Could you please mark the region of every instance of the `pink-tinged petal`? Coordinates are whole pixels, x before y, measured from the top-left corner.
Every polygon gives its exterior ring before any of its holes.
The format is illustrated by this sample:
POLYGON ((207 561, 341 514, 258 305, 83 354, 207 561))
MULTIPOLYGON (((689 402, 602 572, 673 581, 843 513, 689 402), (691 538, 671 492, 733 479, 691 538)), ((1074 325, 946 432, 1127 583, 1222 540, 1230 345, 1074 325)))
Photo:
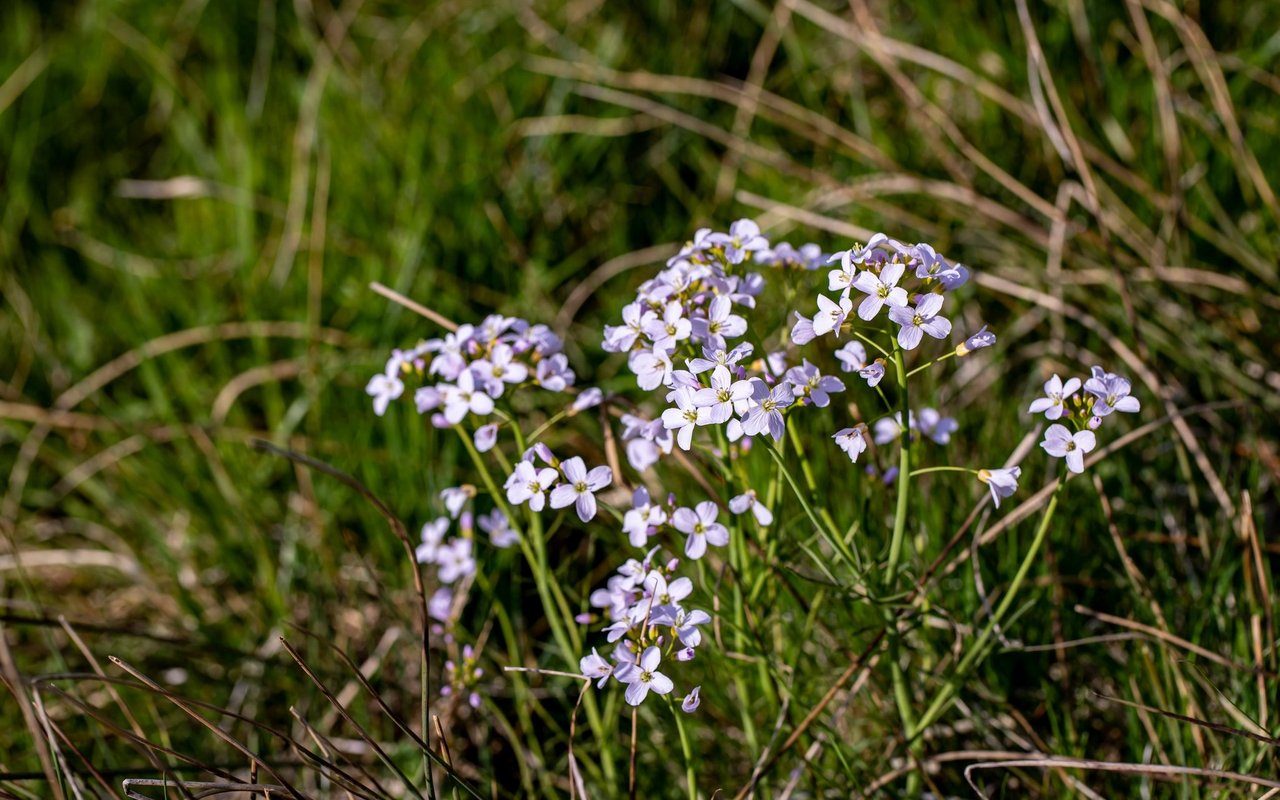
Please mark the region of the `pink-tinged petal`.
POLYGON ((768 419, 768 426, 772 437, 776 441, 780 441, 785 433, 785 422, 781 414, 777 412, 773 412, 767 415, 768 419))
POLYGON ((578 494, 572 485, 568 484, 561 484, 554 489, 551 493, 550 504, 553 509, 559 509, 564 508, 575 503, 578 494))
POLYGON ((1051 406, 1046 410, 1045 415, 1047 419, 1054 420, 1060 419, 1065 412, 1065 408, 1063 404, 1057 403, 1051 403, 1051 406))
POLYGON ((1079 378, 1072 377, 1063 384, 1061 384, 1061 396, 1065 398, 1069 397, 1078 391, 1081 387, 1081 382, 1079 378))
POLYGON ((921 343, 923 336, 923 332, 920 327, 912 326, 904 326, 900 330, 897 338, 900 345, 904 350, 913 350, 921 343))
POLYGON ((757 502, 752 506, 752 511, 759 525, 764 526, 769 526, 773 520, 773 514, 764 504, 757 502))
POLYGON ((542 491, 538 493, 532 494, 529 500, 529 508, 535 512, 541 512, 545 506, 546 496, 542 491))
POLYGON ((1086 430, 1075 433, 1073 438, 1078 450, 1086 453, 1092 451, 1096 446, 1096 435, 1091 431, 1086 430))
POLYGON ((612 471, 610 467, 606 466, 599 466, 587 472, 586 482, 589 489, 594 492, 599 490, 609 485, 612 481, 612 471))
POLYGON ((494 401, 489 395, 481 393, 476 393, 471 396, 470 408, 472 412, 478 415, 483 416, 490 414, 494 409, 494 401))
POLYGON ((867 294, 875 294, 879 286, 879 280, 871 271, 863 271, 856 276, 851 285, 855 289, 867 294))
POLYGON ((638 662, 643 671, 652 672, 656 670, 660 665, 662 660, 660 647, 650 646, 643 651, 638 662))
POLYGON ((650 685, 651 690, 658 694, 663 695, 667 694, 673 690, 673 681, 661 672, 656 672, 652 674, 650 685))
POLYGON ((672 516, 672 525, 679 531, 687 534, 692 533, 698 521, 697 517, 693 510, 688 508, 678 508, 672 516))
POLYGON ((883 305, 884 301, 876 295, 868 295, 860 304, 858 310, 858 316, 865 321, 871 321, 877 314, 883 305))
POLYGON ((700 521, 706 524, 713 523, 718 515, 718 507, 713 501, 704 501, 697 504, 695 508, 695 512, 700 521))
POLYGON ((667 593, 673 601, 678 601, 682 600, 690 595, 693 589, 693 585, 691 579, 687 577, 682 577, 671 582, 667 589, 667 593))
POLYGON ((636 679, 635 682, 630 683, 625 693, 625 698, 628 704, 632 706, 639 706, 647 696, 649 689, 649 685, 636 679))
POLYGON ((895 288, 890 291, 887 301, 890 305, 897 306, 904 306, 908 304, 909 296, 905 289, 901 288, 895 288))
POLYGON ((1084 469, 1084 454, 1081 450, 1077 449, 1066 453, 1065 458, 1068 468, 1072 472, 1078 474, 1082 473, 1084 469))
POLYGON ((729 537, 727 528, 723 525, 715 524, 707 528, 705 535, 708 543, 722 547, 728 544, 729 537))
MULTIPOLYGON (((1059 376, 1055 373, 1050 379, 1045 382, 1044 387, 1044 391, 1047 396, 1062 396, 1063 384, 1059 376)), ((1078 387, 1079 379, 1071 379, 1076 381, 1078 387)))
POLYGON ((558 477, 558 473, 550 467, 547 467, 537 471, 536 476, 536 480, 544 490, 550 490, 555 483, 558 477))
POLYGON ((683 450, 687 451, 691 449, 691 441, 695 425, 687 424, 680 428, 676 437, 679 447, 683 450))
POLYGON ((585 492, 578 495, 575 505, 577 513, 581 521, 588 522, 594 518, 597 512, 597 503, 593 494, 589 492, 585 492))
POLYGON ((935 317, 926 321, 919 327, 932 338, 941 339, 945 338, 950 334, 952 326, 948 319, 941 317, 935 317))
POLYGON ((561 462, 561 470, 568 482, 575 483, 585 480, 586 475, 586 471, 584 463, 581 457, 576 456, 561 462))
POLYGON ((1032 414, 1036 414, 1044 412, 1052 408, 1056 405, 1055 401, 1049 398, 1039 398, 1033 401, 1028 410, 1032 414))
POLYGON ((884 266, 880 274, 880 281, 885 284, 891 286, 895 286, 904 274, 906 264, 900 263, 890 263, 884 266))
POLYGON ((1131 396, 1126 396, 1118 401, 1114 407, 1116 411, 1131 413, 1136 413, 1140 411, 1140 402, 1138 398, 1131 396))
POLYGON ((940 311, 944 301, 944 297, 939 294, 929 294, 920 301, 917 305, 917 309, 918 313, 925 317, 934 316, 940 311))
POLYGON ((664 428, 669 429, 681 428, 687 424, 687 420, 685 420, 683 410, 676 408, 671 408, 664 411, 661 418, 664 428))
POLYGON ((904 326, 913 325, 915 313, 910 307, 902 306, 894 306, 889 309, 888 315, 891 321, 904 326))
POLYGON ((686 542, 685 553, 691 559, 698 560, 705 554, 707 547, 706 539, 704 535, 700 534, 690 534, 686 542))

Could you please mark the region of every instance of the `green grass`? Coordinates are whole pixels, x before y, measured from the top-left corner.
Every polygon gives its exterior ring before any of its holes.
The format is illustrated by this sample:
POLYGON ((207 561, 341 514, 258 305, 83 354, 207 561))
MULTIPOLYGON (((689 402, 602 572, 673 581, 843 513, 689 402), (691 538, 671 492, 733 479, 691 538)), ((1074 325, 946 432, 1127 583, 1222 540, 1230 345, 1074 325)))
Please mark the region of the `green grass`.
MULTIPOLYGON (((1037 100, 1017 9, 984 3, 795 3, 789 14, 755 2, 603 4, 343 3, 103 2, 9 4, 0 9, 0 431, 3 677, 24 676, 0 704, 0 790, 28 798, 53 795, 20 704, 38 675, 78 674, 36 684, 64 764, 86 795, 119 796, 123 776, 157 777, 180 756, 144 752, 119 731, 131 730, 198 763, 249 778, 247 757, 105 659, 110 654, 173 690, 314 744, 299 719, 340 744, 361 738, 278 644, 282 634, 367 731, 411 780, 422 783, 422 754, 361 691, 334 647, 364 664, 386 705, 418 725, 417 603, 401 546, 373 508, 340 482, 247 446, 253 437, 288 445, 355 475, 416 532, 440 488, 478 479, 455 435, 423 428, 407 406, 376 419, 361 389, 388 349, 440 331, 367 289, 377 280, 460 322, 497 310, 563 326, 573 366, 592 383, 639 397, 620 357, 600 352, 598 332, 667 254, 645 255, 597 285, 609 260, 752 215, 776 238, 845 248, 858 228, 931 243, 981 276, 963 294, 962 329, 990 322, 1001 344, 916 389, 922 402, 953 407, 962 432, 939 459, 979 467, 1004 459, 1029 427, 1024 407, 1047 375, 1105 363, 1136 378, 1147 422, 1209 402, 1227 402, 1152 431, 1071 484, 1005 635, 1033 649, 996 647, 923 743, 927 788, 966 797, 966 751, 1029 751, 1114 762, 1168 764, 1276 777, 1273 745, 1119 703, 1119 699, 1255 733, 1276 733, 1278 656, 1271 574, 1276 513, 1280 211, 1268 194, 1280 183, 1280 7, 1265 3, 1051 3, 1029 9, 1052 90, 1037 100), (56 618, 63 614, 120 689, 118 706, 56 618), (760 52, 763 94, 743 86, 760 52)), ((805 511, 787 495, 773 560, 735 552, 733 589, 753 597, 751 622, 725 622, 733 657, 703 662, 703 711, 687 720, 702 796, 737 794, 765 753, 762 796, 906 796, 905 751, 886 660, 806 724, 806 715, 885 626, 881 608, 857 598, 850 573, 819 574, 825 543, 804 541, 805 511), (796 598, 825 598, 809 619, 796 598), (802 725, 793 747, 768 759, 802 725)), ((573 671, 578 657, 555 644, 529 569, 519 554, 487 552, 464 630, 488 633, 486 705, 476 713, 438 706, 456 769, 484 795, 567 794, 569 721, 579 684, 550 676, 500 676, 503 663, 573 671)), ((916 602, 904 643, 910 699, 922 710, 983 616, 967 559, 916 602)), ((1258 797, 1265 790, 1215 778, 1029 769, 978 772, 990 796, 1258 797)), ((907 527, 903 585, 926 572, 980 495, 970 481, 930 475, 907 527)), ((574 746, 591 797, 625 796, 630 720, 616 690, 598 696, 606 750, 580 712, 574 746)), ((549 536, 558 576, 574 609, 604 579, 622 536, 567 524, 549 536)), ((654 705, 640 714, 640 795, 684 796, 684 763, 671 715, 654 705)), ((884 561, 893 497, 867 480, 822 498, 841 526, 857 523, 867 558, 884 561)), ((334 791, 266 731, 205 712, 313 797, 334 791)), ((983 587, 997 601, 1031 543, 1034 516, 980 550, 983 587)), ((601 464, 599 430, 576 420, 558 440, 601 464)), ((848 473, 833 448, 805 444, 821 481, 848 473)), ((395 771, 367 752, 350 757, 396 794, 395 771)), ((1028 459, 1020 501, 1051 479, 1037 452, 1028 459)), ((955 552, 1005 514, 978 517, 955 552)), ((809 428, 814 441, 841 416, 834 411, 809 428)), ((873 416, 874 395, 851 397, 873 416)), ((763 451, 751 468, 773 475, 763 451)))

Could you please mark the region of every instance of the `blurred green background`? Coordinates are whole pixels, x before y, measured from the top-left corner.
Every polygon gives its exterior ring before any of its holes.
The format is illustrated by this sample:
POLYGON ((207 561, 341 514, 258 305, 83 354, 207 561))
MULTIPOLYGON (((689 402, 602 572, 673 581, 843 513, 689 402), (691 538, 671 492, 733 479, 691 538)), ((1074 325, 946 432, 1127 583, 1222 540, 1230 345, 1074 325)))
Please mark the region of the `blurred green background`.
MULTIPOLYGON (((437 2, 220 0, 18 3, 0 7, 0 456, 4 472, 0 580, 7 677, 90 669, 55 618, 66 614, 98 658, 115 654, 205 700, 287 729, 290 704, 322 714, 324 701, 277 647, 284 632, 332 676, 343 675, 321 640, 333 641, 360 659, 416 625, 397 542, 349 489, 246 447, 253 436, 291 445, 356 474, 415 528, 436 489, 455 483, 456 441, 417 428, 407 408, 374 418, 362 388, 390 348, 439 331, 367 289, 377 280, 460 322, 497 310, 555 324, 588 382, 624 389, 619 360, 599 352, 599 332, 642 279, 698 227, 755 216, 773 237, 841 249, 870 229, 931 243, 981 274, 960 315, 966 329, 992 323, 1001 352, 937 388, 966 433, 956 455, 1005 453, 1021 438, 1025 404, 1048 373, 1106 363, 1142 387, 1146 422, 1207 401, 1232 401, 1145 440, 1099 470, 1147 583, 1130 585, 1096 501, 1064 523, 1053 567, 1072 588, 1024 622, 1049 637, 1097 634, 1074 601, 1154 625, 1152 597, 1178 635, 1243 662, 1275 661, 1269 576, 1275 508, 1280 221, 1280 4, 1252 2, 880 2, 437 2), (1267 645, 1255 654, 1251 614, 1265 616, 1267 645), (1250 567, 1250 529, 1264 534, 1250 567)), ((1249 675, 1201 681, 1180 650, 1151 644, 1140 659, 1094 651, 1070 669, 1098 682, 1026 677, 1025 669, 1069 669, 1049 653, 999 666, 1051 751, 1089 753, 1090 706, 1063 699, 1088 687, 1118 695, 1192 711, 1242 726, 1237 712, 1267 728, 1268 699, 1249 675)), ((1274 772, 1274 756, 1110 708, 1100 748, 1139 761, 1146 743, 1162 741, 1174 760, 1274 772)), ((133 769, 143 761, 126 744, 46 692, 60 723, 100 770, 133 769)), ((142 697, 140 716, 174 748, 213 763, 235 759, 169 709, 142 697)), ((40 771, 19 706, 0 701, 0 774, 40 771)), ((413 708, 412 662, 386 674, 392 704, 413 708)), ((102 686, 88 682, 73 691, 100 708, 102 686)), ((45 796, 37 780, 0 784, 3 789, 45 796)), ((991 556, 996 570, 1016 564, 1014 550, 991 556)), ((724 785, 750 772, 729 758, 724 785)))

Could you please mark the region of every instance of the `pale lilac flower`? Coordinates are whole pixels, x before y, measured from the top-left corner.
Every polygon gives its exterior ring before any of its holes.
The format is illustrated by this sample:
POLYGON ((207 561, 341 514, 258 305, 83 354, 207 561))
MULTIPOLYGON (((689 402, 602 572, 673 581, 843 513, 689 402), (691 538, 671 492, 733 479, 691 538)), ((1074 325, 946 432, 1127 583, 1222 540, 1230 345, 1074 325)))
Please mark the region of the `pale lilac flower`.
POLYGON ((706 612, 699 610, 688 611, 676 605, 667 604, 654 609, 650 622, 654 627, 669 627, 674 629, 679 640, 688 647, 695 648, 701 643, 701 633, 697 626, 710 622, 711 618, 706 612))
POLYGON ((437 555, 438 577, 442 583, 451 584, 458 578, 475 573, 475 563, 472 557, 472 541, 464 538, 455 538, 442 548, 437 555))
POLYGON ((519 542, 519 535, 510 526, 509 518, 500 510, 495 508, 487 515, 479 516, 477 523, 480 529, 488 533, 492 544, 499 549, 506 549, 519 542))
POLYGON ((528 377, 528 368, 524 363, 514 360, 514 353, 511 347, 504 343, 497 343, 492 349, 487 359, 480 359, 472 363, 470 370, 484 382, 486 391, 493 397, 502 396, 505 384, 520 384, 528 377))
POLYGON ((366 393, 373 398, 374 413, 379 416, 384 415, 388 406, 391 401, 400 397, 404 390, 404 384, 399 376, 400 366, 398 360, 393 363, 389 362, 384 373, 373 376, 369 381, 366 387, 366 393))
POLYGON ((457 519, 460 512, 468 499, 474 495, 474 490, 469 491, 467 487, 449 487, 441 491, 439 495, 449 513, 452 518, 457 519))
POLYGON ((806 396, 818 407, 827 407, 830 402, 829 393, 844 391, 846 387, 840 379, 834 376, 822 376, 818 368, 805 359, 801 366, 793 367, 786 372, 785 378, 792 385, 795 394, 802 397, 806 396))
POLYGON ((441 622, 448 622, 451 613, 453 601, 453 593, 449 588, 441 587, 433 593, 428 602, 428 616, 441 622))
POLYGON ((865 426, 860 425, 853 427, 841 429, 832 437, 840 448, 848 455, 852 462, 856 463, 860 454, 866 450, 868 446, 865 426))
POLYGON ((1131 385, 1127 379, 1111 373, 1106 373, 1099 367, 1094 367, 1090 378, 1084 384, 1084 390, 1096 398, 1092 411, 1095 416, 1104 417, 1115 411, 1130 413, 1137 413, 1141 408, 1139 399, 1130 395, 1131 385))
POLYGON ((941 294, 929 294, 919 301, 916 307, 904 306, 890 308, 889 318, 901 326, 897 338, 900 346, 906 350, 913 350, 919 345, 925 333, 936 339, 946 338, 951 333, 951 324, 949 320, 938 315, 945 300, 941 294))
POLYGON ((682 701, 681 706, 682 710, 686 713, 694 713, 698 708, 700 704, 700 686, 696 686, 682 701))
POLYGON ((732 367, 744 358, 750 356, 754 349, 752 344, 748 342, 738 343, 732 350, 727 352, 723 349, 713 349, 705 346, 703 350, 704 357, 690 359, 686 362, 690 370, 695 376, 719 366, 732 367))
POLYGON ((456 387, 442 387, 445 403, 444 416, 452 424, 459 424, 468 413, 485 416, 494 410, 494 400, 487 394, 477 388, 474 375, 469 369, 457 375, 456 387))
POLYGON ((633 706, 639 706, 651 691, 664 695, 672 691, 673 683, 668 677, 658 671, 662 658, 661 650, 655 646, 649 646, 641 655, 635 668, 628 671, 625 682, 629 684, 625 694, 626 701, 633 706))
POLYGON ((1071 378, 1064 383, 1056 373, 1044 385, 1045 397, 1034 400, 1029 409, 1029 413, 1033 414, 1043 412, 1047 419, 1054 420, 1060 419, 1066 411, 1065 401, 1081 388, 1081 381, 1077 378, 1071 378))
POLYGON ((714 245, 712 228, 706 227, 697 229, 693 239, 685 244, 678 253, 666 262, 669 267, 691 255, 707 249, 714 245))
POLYGON ((885 365, 882 359, 878 359, 858 371, 859 376, 865 380, 870 388, 875 388, 881 381, 886 373, 885 365))
POLYGON ((979 331, 968 338, 962 344, 957 347, 956 352, 957 356, 963 357, 975 350, 980 349, 994 345, 996 341, 996 335, 988 331, 987 326, 984 325, 979 331))
POLYGON ((559 509, 573 504, 581 521, 588 522, 596 516, 597 506, 594 494, 612 483, 612 470, 606 466, 599 466, 587 471, 581 457, 576 456, 561 463, 561 470, 566 481, 555 488, 551 494, 550 503, 552 508, 559 509))
POLYGON ((759 404, 752 408, 742 422, 743 432, 749 436, 756 436, 767 430, 776 442, 781 439, 785 431, 785 422, 781 410, 792 405, 795 399, 790 388, 786 383, 777 384, 771 391, 763 381, 756 379, 753 397, 759 404))
POLYGON ((492 423, 478 427, 474 434, 474 445, 477 451, 482 453, 487 452, 495 446, 497 440, 498 428, 498 424, 492 423))
POLYGON ((682 450, 690 450, 692 435, 696 426, 708 424, 711 418, 711 408, 697 406, 694 389, 681 386, 670 393, 669 398, 677 407, 664 410, 661 417, 664 427, 675 432, 676 441, 682 450))
POLYGON ((831 270, 828 274, 828 286, 830 291, 840 291, 843 298, 848 296, 857 274, 858 266, 852 259, 852 250, 831 255, 829 262, 833 262, 838 258, 841 264, 841 268, 831 270))
POLYGON ((640 350, 633 353, 629 361, 629 367, 636 374, 639 387, 647 391, 651 391, 669 381, 672 369, 672 363, 667 353, 661 350, 640 350))
POLYGON ((917 420, 914 413, 909 421, 911 427, 917 427, 923 435, 940 445, 948 444, 951 438, 951 434, 957 431, 959 426, 955 418, 942 416, 939 412, 931 408, 921 408, 917 420))
POLYGON ((842 372, 853 372, 863 370, 867 365, 867 352, 863 344, 856 340, 850 340, 843 346, 835 351, 834 355, 840 363, 842 372))
POLYGON ((624 514, 623 531, 628 534, 629 540, 633 546, 642 547, 646 545, 651 529, 664 524, 667 520, 667 513, 660 505, 656 505, 651 502, 649 494, 645 487, 639 486, 633 494, 633 507, 624 514))
POLYGON ((580 658, 580 669, 584 677, 594 680, 598 679, 596 688, 602 688, 613 673, 615 667, 598 654, 594 647, 591 654, 580 658))
POLYGON ((818 336, 814 325, 814 321, 794 311, 795 322, 790 332, 790 338, 793 343, 799 346, 802 346, 812 341, 818 336))
POLYGON ((424 386, 419 388, 415 391, 414 398, 415 405, 419 414, 423 414, 438 408, 443 401, 440 393, 438 389, 432 386, 424 386))
POLYGON ((558 353, 538 362, 535 380, 537 384, 550 391, 562 391, 576 381, 576 376, 569 367, 567 357, 563 354, 558 353))
POLYGON ((901 421, 901 416, 900 412, 891 417, 886 417, 876 420, 873 425, 873 440, 875 444, 883 446, 900 437, 904 431, 901 421))
POLYGON ((1051 456, 1065 458, 1069 471, 1079 474, 1084 471, 1084 455, 1096 448, 1096 437, 1092 431, 1084 430, 1073 434, 1062 424, 1053 424, 1047 428, 1041 447, 1051 456))
POLYGON ((914 253, 919 262, 915 271, 915 277, 922 279, 932 278, 938 280, 947 291, 957 288, 967 282, 969 275, 968 269, 959 263, 950 264, 929 245, 922 243, 915 246, 914 253))
POLYGON ((812 325, 815 335, 820 336, 834 331, 838 339, 841 327, 852 309, 852 301, 847 297, 841 297, 838 303, 825 295, 819 295, 817 299, 818 307, 818 313, 814 316, 812 325))
POLYGON ((416 560, 419 564, 435 563, 441 547, 444 537, 448 530, 450 522, 447 517, 441 517, 423 525, 421 532, 421 543, 417 546, 415 554, 416 560))
POLYGON ((676 510, 672 516, 672 525, 679 531, 687 535, 685 553, 690 559, 698 560, 705 554, 708 543, 718 546, 725 546, 729 540, 728 530, 725 526, 716 522, 718 508, 714 502, 704 500, 693 509, 683 507, 676 510))
POLYGON ((645 588, 658 608, 677 606, 693 592, 693 584, 690 578, 682 577, 668 583, 668 582, 661 572, 653 571, 646 576, 644 583, 645 588))
POLYGON ((533 463, 527 460, 522 460, 517 464, 511 478, 507 481, 506 492, 508 501, 514 504, 521 504, 527 501, 531 510, 541 512, 546 502, 546 492, 551 491, 558 477, 557 471, 549 467, 540 469, 536 468, 533 463))
POLYGON ((654 344, 655 350, 673 351, 679 341, 689 338, 692 333, 692 324, 690 320, 684 317, 684 309, 680 302, 670 301, 665 305, 662 319, 655 318, 645 323, 643 330, 645 334, 654 344))
POLYGON ((726 260, 731 264, 738 264, 746 260, 748 253, 767 249, 769 245, 768 241, 761 235, 758 227, 754 221, 747 219, 742 219, 733 223, 728 234, 717 233, 707 237, 712 243, 723 246, 726 260))
POLYGON ((754 489, 748 491, 731 499, 729 503, 729 508, 732 513, 740 515, 750 510, 760 526, 769 526, 773 520, 773 514, 759 499, 754 489))
MULTIPOLYGON (((747 402, 752 396, 754 388, 750 381, 744 380, 734 381, 727 367, 717 365, 710 378, 710 387, 697 389, 694 393, 693 403, 708 410, 707 421, 699 424, 721 424, 729 420, 735 412, 741 413, 745 411, 747 402)), ((687 446, 682 443, 682 447, 687 450, 687 446)))
POLYGON ((858 315, 861 319, 869 321, 875 317, 886 303, 896 307, 907 305, 908 300, 907 291, 896 286, 905 271, 905 265, 891 262, 884 265, 879 276, 870 271, 861 271, 853 282, 852 287, 867 295, 859 305, 858 315))
POLYGON ((709 345, 722 349, 726 346, 726 338, 739 338, 747 331, 747 322, 742 316, 732 314, 732 301, 726 295, 718 295, 710 301, 705 319, 700 318, 693 321, 694 334, 701 340, 709 345))
POLYGON ((979 471, 978 476, 979 480, 988 485, 994 505, 998 508, 1002 498, 1012 496, 1017 490, 1017 482, 1021 473, 1020 467, 1009 468, 985 469, 979 471))
POLYGON ((622 309, 623 326, 605 326, 604 335, 603 349, 609 352, 624 352, 630 350, 643 332, 644 325, 650 321, 656 319, 656 315, 639 302, 633 302, 622 309))
POLYGON ((576 414, 597 406, 603 402, 603 393, 601 389, 594 387, 590 387, 583 390, 573 402, 571 406, 572 412, 576 414))

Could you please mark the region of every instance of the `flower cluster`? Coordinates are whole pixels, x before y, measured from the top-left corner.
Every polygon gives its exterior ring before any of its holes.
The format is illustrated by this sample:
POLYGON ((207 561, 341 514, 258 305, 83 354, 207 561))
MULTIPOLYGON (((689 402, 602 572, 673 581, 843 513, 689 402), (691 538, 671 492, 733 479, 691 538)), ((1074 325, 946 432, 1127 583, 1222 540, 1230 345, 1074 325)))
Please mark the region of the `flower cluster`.
POLYGON ((1141 409, 1140 400, 1130 394, 1131 385, 1128 379, 1094 366, 1088 379, 1070 378, 1065 382, 1055 373, 1044 385, 1045 396, 1034 400, 1028 410, 1032 414, 1042 413, 1054 423, 1047 428, 1041 446, 1049 455, 1065 459, 1068 469, 1077 474, 1084 471, 1084 456, 1096 448, 1097 440, 1094 431, 1102 426, 1105 419, 1115 412, 1136 413, 1141 409))
POLYGON ((452 587, 462 579, 474 574, 476 570, 474 547, 476 525, 489 536, 490 545, 500 549, 509 548, 519 541, 518 535, 512 528, 507 516, 498 508, 476 518, 472 510, 467 507, 476 495, 476 487, 469 485, 445 488, 439 496, 447 514, 423 524, 421 531, 421 542, 416 546, 415 557, 418 563, 435 567, 437 580, 444 585, 438 589, 431 599, 429 610, 432 617, 442 622, 449 621, 454 599, 452 587), (458 525, 459 535, 447 539, 451 524, 456 521, 458 525))
POLYGON ((599 466, 588 470, 581 457, 576 456, 560 461, 545 444, 537 444, 526 452, 504 484, 508 501, 517 505, 527 503, 532 511, 540 513, 548 503, 555 510, 573 505, 580 521, 589 522, 597 515, 597 504, 595 494, 609 486, 613 480, 612 470, 606 466, 599 466), (539 468, 535 462, 535 457, 545 465, 539 468))
MULTIPOLYGON (((828 262, 841 264, 828 273, 828 290, 839 294, 834 298, 820 294, 817 299, 817 313, 810 318, 799 314, 792 330, 792 339, 801 345, 829 333, 839 336, 854 308, 853 292, 860 294, 856 315, 865 322, 873 321, 887 306, 889 319, 898 325, 897 341, 902 350, 915 350, 926 335, 936 339, 945 339, 951 334, 951 322, 941 314, 945 294, 967 282, 970 273, 963 265, 950 263, 927 244, 906 245, 878 232, 866 243, 832 255, 828 262), (909 272, 908 282, 914 279, 913 296, 902 284, 909 272)), ((860 362, 859 370, 866 367, 864 350, 860 362)))
MULTIPOLYGON (((602 689, 610 678, 626 686, 625 699, 633 706, 639 706, 651 691, 664 696, 674 690, 674 682, 660 670, 663 660, 691 661, 703 639, 701 627, 712 620, 705 611, 688 607, 684 602, 693 591, 693 582, 687 577, 675 577, 679 559, 672 559, 663 564, 656 561, 657 547, 640 560, 628 559, 606 585, 591 594, 591 606, 604 610, 611 622, 603 629, 614 648, 608 659, 600 655, 596 647, 579 661, 583 676, 598 680, 597 687, 602 689)), ((698 691, 695 687, 682 705, 686 711, 696 710, 698 691)))
MULTIPOLYGON (((390 402, 405 393, 404 377, 414 376, 425 382, 413 394, 416 409, 422 414, 431 413, 431 422, 437 427, 456 425, 469 415, 483 417, 493 413, 495 399, 502 397, 509 388, 534 385, 559 393, 575 383, 576 377, 563 353, 561 340, 544 325, 533 325, 519 318, 490 315, 478 325, 463 325, 442 338, 425 340, 408 350, 394 350, 381 373, 371 378, 365 392, 372 397, 375 413, 383 415, 390 402)), ((477 442, 491 445, 497 429, 485 426, 483 435, 477 434, 477 442)))
POLYGON ((444 683, 440 690, 440 694, 445 697, 466 695, 468 704, 473 708, 479 709, 482 697, 476 689, 478 683, 485 673, 477 664, 477 656, 471 644, 463 645, 460 664, 451 659, 445 661, 444 683))

